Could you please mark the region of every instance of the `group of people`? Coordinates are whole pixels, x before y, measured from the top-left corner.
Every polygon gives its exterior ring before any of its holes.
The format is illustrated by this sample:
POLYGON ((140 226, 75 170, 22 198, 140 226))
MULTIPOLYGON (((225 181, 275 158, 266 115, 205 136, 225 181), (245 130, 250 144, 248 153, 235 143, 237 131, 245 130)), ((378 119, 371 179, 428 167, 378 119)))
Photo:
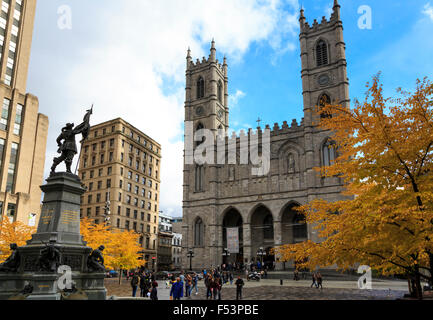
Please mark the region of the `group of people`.
POLYGON ((142 271, 137 271, 130 274, 131 281, 132 293, 132 297, 136 297, 138 286, 140 289, 140 297, 148 297, 152 300, 158 300, 158 293, 157 291, 158 283, 155 278, 154 274, 149 273, 142 271))
POLYGON ((195 294, 198 295, 198 285, 199 277, 197 273, 189 273, 185 275, 182 271, 178 278, 174 278, 174 274, 171 279, 168 283, 168 285, 171 285, 170 295, 170 299, 179 300, 184 297, 190 297, 195 288, 195 294))
POLYGON ((314 285, 317 288, 319 288, 323 289, 322 284, 322 280, 323 282, 322 276, 320 272, 313 272, 312 275, 312 283, 310 287, 312 288, 314 285))

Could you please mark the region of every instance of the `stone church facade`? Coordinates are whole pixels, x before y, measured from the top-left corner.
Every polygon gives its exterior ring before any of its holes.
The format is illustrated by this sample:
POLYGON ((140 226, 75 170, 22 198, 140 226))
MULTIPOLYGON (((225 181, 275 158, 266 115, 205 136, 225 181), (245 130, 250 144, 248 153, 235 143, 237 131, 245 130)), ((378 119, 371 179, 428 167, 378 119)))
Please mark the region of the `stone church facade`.
MULTIPOLYGON (((302 223, 304 218, 293 209, 317 198, 333 201, 342 199, 342 183, 339 178, 325 178, 312 168, 328 165, 335 156, 330 133, 315 126, 321 115, 315 112, 317 105, 324 101, 340 104, 349 108, 349 94, 342 21, 340 15, 340 4, 335 0, 332 14, 329 20, 324 17, 320 23, 315 20, 312 25, 307 23, 302 9, 300 16, 300 32, 304 117, 299 124, 295 119, 289 124, 285 121, 280 127, 277 122, 272 128, 265 126, 271 130, 270 161, 270 171, 264 176, 252 176, 251 171, 252 165, 184 164, 183 199, 183 244, 184 268, 189 268, 188 251, 193 250, 192 269, 201 269, 219 265, 224 262, 247 262, 259 260, 258 252, 264 251, 263 261, 280 269, 292 265, 291 261, 284 264, 277 258, 271 255, 269 251, 273 247, 307 240, 320 241, 312 226, 302 223), (227 245, 227 228, 238 227, 239 252, 224 256, 227 245)), ((218 129, 229 129, 228 84, 228 70, 226 58, 221 65, 216 58, 215 42, 213 42, 208 59, 193 61, 189 50, 187 55, 185 120, 193 123, 194 130, 209 129, 216 133, 218 129)), ((226 139, 226 144, 235 140, 239 154, 240 136, 226 139)), ((246 135, 256 134, 250 130, 246 135)))

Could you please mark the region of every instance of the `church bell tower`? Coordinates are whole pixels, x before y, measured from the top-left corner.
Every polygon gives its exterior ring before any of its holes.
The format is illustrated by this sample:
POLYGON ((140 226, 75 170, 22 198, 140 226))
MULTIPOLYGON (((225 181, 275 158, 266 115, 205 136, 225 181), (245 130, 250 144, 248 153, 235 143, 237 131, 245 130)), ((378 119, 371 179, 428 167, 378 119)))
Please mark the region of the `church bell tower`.
POLYGON ((324 16, 319 24, 315 19, 311 27, 307 22, 302 8, 300 15, 300 38, 302 69, 302 76, 304 115, 305 127, 311 127, 318 119, 319 115, 315 113, 316 106, 322 103, 340 104, 344 107, 348 108, 350 103, 349 96, 349 84, 347 76, 347 63, 345 53, 345 45, 343 37, 343 26, 340 14, 340 7, 338 0, 334 0, 333 13, 328 21, 324 16))

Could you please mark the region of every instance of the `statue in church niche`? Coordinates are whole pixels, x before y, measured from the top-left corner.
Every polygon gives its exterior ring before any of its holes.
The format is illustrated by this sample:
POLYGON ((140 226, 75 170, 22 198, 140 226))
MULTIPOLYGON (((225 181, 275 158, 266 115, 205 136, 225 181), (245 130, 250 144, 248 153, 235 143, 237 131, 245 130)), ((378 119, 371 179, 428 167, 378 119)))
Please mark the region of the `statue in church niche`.
POLYGON ((88 258, 87 265, 89 272, 105 272, 104 259, 102 253, 105 248, 106 247, 102 245, 97 249, 93 250, 88 258))
POLYGON ((230 166, 229 169, 229 179, 230 181, 234 181, 235 179, 235 168, 232 166, 230 166))
POLYGON ((10 244, 10 248, 12 251, 11 255, 2 263, 0 265, 0 272, 9 272, 16 273, 20 265, 20 255, 17 249, 19 249, 18 248, 17 244, 13 243, 14 244, 10 244))
POLYGON ((71 168, 72 162, 74 157, 77 153, 77 148, 75 139, 75 135, 82 133, 82 142, 88 137, 90 129, 90 117, 93 112, 93 105, 92 108, 87 111, 81 124, 74 128, 74 123, 67 123, 65 127, 63 128, 61 133, 56 140, 58 147, 57 153, 61 153, 60 157, 54 157, 51 169, 51 174, 55 173, 56 168, 61 162, 65 161, 66 168, 68 173, 72 173, 71 168))
POLYGON ((288 156, 288 173, 290 174, 295 173, 296 169, 296 165, 295 158, 292 152, 288 156))
POLYGON ((39 262, 39 267, 40 271, 51 272, 57 272, 58 268, 60 265, 60 256, 61 258, 60 251, 55 247, 54 243, 48 243, 50 244, 46 244, 46 247, 40 251, 39 262))

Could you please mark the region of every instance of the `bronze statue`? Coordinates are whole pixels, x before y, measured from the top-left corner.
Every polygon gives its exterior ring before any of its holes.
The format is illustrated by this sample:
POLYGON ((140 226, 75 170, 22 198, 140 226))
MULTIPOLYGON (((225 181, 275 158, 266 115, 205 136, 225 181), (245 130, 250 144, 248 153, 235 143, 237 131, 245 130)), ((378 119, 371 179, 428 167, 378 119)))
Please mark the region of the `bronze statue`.
POLYGON ((20 255, 17 249, 19 249, 18 248, 17 244, 13 243, 14 244, 10 244, 10 248, 12 251, 11 255, 2 263, 0 265, 0 272, 9 272, 16 273, 20 265, 20 255))
POLYGON ((58 268, 60 265, 60 251, 55 247, 53 243, 49 243, 51 244, 46 244, 46 248, 45 248, 40 251, 39 264, 40 271, 53 272, 57 272, 58 268))
POLYGON ((102 245, 97 249, 93 250, 88 259, 87 264, 87 265, 89 272, 105 272, 104 259, 102 253, 102 251, 106 248, 102 245))
POLYGON ((66 165, 67 172, 72 174, 71 167, 74 156, 77 154, 77 148, 75 139, 75 135, 79 134, 81 133, 83 137, 82 142, 88 137, 90 129, 90 116, 92 115, 93 111, 92 112, 93 106, 92 109, 87 110, 85 117, 84 115, 83 123, 74 128, 74 124, 70 123, 66 124, 56 141, 59 147, 60 148, 56 151, 62 155, 53 159, 53 164, 51 168, 51 173, 55 173, 55 169, 60 163, 64 161, 66 165))
POLYGON ((11 297, 7 300, 26 300, 32 293, 34 289, 32 285, 29 283, 27 283, 22 291, 18 293, 18 294, 11 297))

